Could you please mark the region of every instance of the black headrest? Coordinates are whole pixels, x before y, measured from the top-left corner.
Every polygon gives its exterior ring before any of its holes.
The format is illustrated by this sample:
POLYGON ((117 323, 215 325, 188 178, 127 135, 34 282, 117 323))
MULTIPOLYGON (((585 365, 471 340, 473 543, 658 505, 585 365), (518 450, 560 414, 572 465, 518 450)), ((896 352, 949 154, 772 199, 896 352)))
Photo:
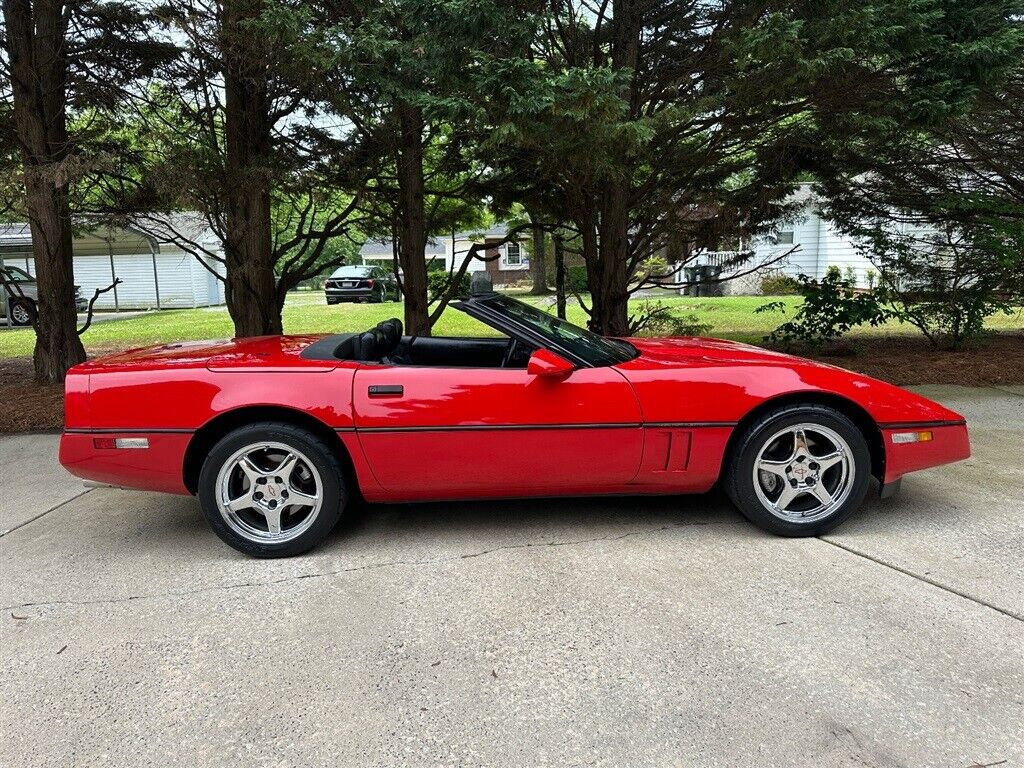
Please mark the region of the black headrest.
POLYGON ((369 362, 378 361, 386 354, 387 343, 383 332, 378 328, 374 328, 359 335, 356 340, 356 359, 369 362))
POLYGON ((383 333, 387 343, 389 352, 394 350, 400 342, 403 332, 402 322, 396 318, 391 318, 380 323, 375 327, 383 333))

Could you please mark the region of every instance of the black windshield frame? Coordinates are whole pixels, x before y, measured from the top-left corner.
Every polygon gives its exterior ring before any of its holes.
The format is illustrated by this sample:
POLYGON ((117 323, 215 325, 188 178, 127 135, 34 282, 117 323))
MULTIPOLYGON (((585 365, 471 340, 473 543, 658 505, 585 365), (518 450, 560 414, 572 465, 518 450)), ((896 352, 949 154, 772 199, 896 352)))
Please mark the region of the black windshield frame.
POLYGON ((489 293, 481 296, 474 296, 465 301, 454 303, 454 307, 465 312, 507 335, 539 348, 545 348, 560 354, 580 367, 608 367, 635 359, 640 353, 633 345, 623 339, 604 337, 554 316, 536 307, 500 293, 489 293))

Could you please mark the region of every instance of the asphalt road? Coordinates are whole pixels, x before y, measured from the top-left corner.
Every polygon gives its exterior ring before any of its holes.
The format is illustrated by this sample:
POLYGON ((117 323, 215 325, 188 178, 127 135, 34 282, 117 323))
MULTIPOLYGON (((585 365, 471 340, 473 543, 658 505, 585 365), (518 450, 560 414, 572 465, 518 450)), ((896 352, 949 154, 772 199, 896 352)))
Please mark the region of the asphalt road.
POLYGON ((1021 766, 1024 757, 1024 389, 921 389, 969 417, 975 454, 968 462, 908 477, 896 500, 875 501, 832 536, 791 541, 762 534, 737 516, 720 496, 369 507, 314 554, 286 561, 251 561, 226 548, 209 532, 194 501, 125 491, 84 489, 54 466, 54 436, 0 438, 0 713, 0 765, 594 766, 1021 766))

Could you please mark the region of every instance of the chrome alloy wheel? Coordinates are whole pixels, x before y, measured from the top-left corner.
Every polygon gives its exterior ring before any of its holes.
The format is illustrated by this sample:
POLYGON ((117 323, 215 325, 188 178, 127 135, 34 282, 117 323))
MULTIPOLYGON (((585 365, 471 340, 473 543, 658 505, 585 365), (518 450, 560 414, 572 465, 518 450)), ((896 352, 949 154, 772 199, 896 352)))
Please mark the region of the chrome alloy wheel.
POLYGON ((283 543, 293 540, 309 529, 319 514, 323 500, 323 483, 315 466, 304 454, 285 444, 277 442, 261 442, 246 446, 235 452, 221 467, 216 481, 216 497, 221 516, 232 530, 249 541, 260 543, 283 543))
POLYGON ((10 305, 10 310, 12 319, 15 324, 24 326, 31 324, 31 316, 27 307, 22 302, 15 302, 10 305))
POLYGON ((753 468, 754 489, 759 500, 772 515, 789 522, 801 522, 813 520, 829 514, 841 506, 849 495, 854 484, 856 474, 852 450, 844 439, 835 431, 819 424, 802 423, 787 427, 775 433, 763 444, 753 468))

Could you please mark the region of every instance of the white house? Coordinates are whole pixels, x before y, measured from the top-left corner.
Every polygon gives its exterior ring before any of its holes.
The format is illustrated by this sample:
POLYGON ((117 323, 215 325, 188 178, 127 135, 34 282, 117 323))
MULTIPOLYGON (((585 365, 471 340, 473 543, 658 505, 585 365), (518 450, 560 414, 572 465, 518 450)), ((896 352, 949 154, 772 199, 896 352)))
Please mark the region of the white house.
MULTIPOLYGON (((528 251, 529 234, 525 234, 517 241, 497 244, 472 259, 467 268, 469 273, 485 271, 490 273, 494 285, 502 285, 528 279, 529 262, 528 251)), ((508 229, 503 224, 486 230, 458 232, 444 238, 435 238, 428 242, 425 254, 429 267, 449 271, 458 270, 473 244, 493 242, 497 243, 506 237, 508 229)), ((364 262, 381 264, 390 267, 394 257, 394 246, 391 240, 369 240, 361 248, 360 255, 364 262)))
MULTIPOLYGON (((777 272, 794 277, 803 274, 815 279, 821 279, 832 265, 838 267, 844 276, 851 275, 859 287, 868 287, 868 272, 878 271, 861 251, 856 240, 838 231, 835 226, 822 216, 811 184, 800 184, 790 201, 798 203, 799 213, 791 220, 778 222, 771 236, 756 237, 750 244, 741 244, 742 250, 752 250, 754 255, 751 260, 733 269, 733 273, 744 273, 759 264, 768 264, 786 252, 797 249, 782 260, 754 273, 723 284, 724 292, 734 294, 751 294, 759 292, 760 282, 768 272, 777 272)), ((699 255, 690 266, 707 264, 716 265, 736 254, 736 251, 708 251, 699 255)))
MULTIPOLYGON (((130 228, 98 227, 76 233, 73 241, 75 281, 86 299, 91 298, 95 289, 107 288, 118 277, 122 282, 114 289, 100 296, 96 303, 97 309, 139 309, 186 308, 224 304, 223 284, 214 273, 223 275, 223 264, 205 255, 200 259, 165 239, 130 228)), ((32 276, 36 273, 28 224, 0 224, 0 265, 9 264, 22 268, 32 276)), ((186 230, 189 238, 216 255, 220 245, 195 214, 176 217, 176 227, 186 230)))

